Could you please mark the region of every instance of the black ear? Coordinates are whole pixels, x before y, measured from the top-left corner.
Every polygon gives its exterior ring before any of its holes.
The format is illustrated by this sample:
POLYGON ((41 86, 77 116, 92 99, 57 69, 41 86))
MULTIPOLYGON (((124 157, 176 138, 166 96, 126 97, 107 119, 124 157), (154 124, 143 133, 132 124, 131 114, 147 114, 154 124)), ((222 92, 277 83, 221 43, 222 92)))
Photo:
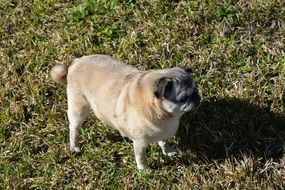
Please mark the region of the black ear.
POLYGON ((164 77, 159 79, 158 78, 154 92, 154 93, 157 98, 163 98, 163 97, 167 98, 171 93, 172 87, 173 87, 173 83, 171 79, 167 77, 164 77))
POLYGON ((194 71, 190 68, 186 67, 184 67, 184 69, 188 74, 192 74, 193 72, 194 71))
POLYGON ((183 70, 190 75, 193 74, 193 70, 191 68, 182 66, 178 66, 179 68, 183 70))
POLYGON ((182 69, 183 69, 187 72, 185 73, 192 74, 193 72, 193 70, 191 68, 187 67, 182 67, 182 69))

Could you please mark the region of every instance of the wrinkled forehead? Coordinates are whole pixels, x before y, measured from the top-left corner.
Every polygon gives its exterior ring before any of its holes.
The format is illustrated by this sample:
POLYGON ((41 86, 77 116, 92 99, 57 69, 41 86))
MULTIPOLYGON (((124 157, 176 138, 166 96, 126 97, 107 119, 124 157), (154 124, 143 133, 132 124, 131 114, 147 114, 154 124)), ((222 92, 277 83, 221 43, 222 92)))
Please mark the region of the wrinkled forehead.
POLYGON ((192 86, 194 81, 193 81, 192 77, 189 73, 188 74, 184 68, 176 67, 171 69, 171 78, 173 78, 177 83, 178 84, 181 86, 192 86))

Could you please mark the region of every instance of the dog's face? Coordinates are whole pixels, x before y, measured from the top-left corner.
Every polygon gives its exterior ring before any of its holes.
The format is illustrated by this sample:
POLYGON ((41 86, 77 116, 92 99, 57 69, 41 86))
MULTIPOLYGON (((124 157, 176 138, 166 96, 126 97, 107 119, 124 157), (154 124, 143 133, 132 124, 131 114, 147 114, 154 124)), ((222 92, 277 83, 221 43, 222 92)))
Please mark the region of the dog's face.
POLYGON ((190 69, 178 67, 176 67, 169 70, 165 75, 165 77, 162 77, 157 80, 154 92, 155 97, 159 99, 165 110, 170 113, 174 113, 181 112, 183 113, 194 109, 199 106, 200 102, 200 96, 198 92, 197 86, 192 77, 190 69))

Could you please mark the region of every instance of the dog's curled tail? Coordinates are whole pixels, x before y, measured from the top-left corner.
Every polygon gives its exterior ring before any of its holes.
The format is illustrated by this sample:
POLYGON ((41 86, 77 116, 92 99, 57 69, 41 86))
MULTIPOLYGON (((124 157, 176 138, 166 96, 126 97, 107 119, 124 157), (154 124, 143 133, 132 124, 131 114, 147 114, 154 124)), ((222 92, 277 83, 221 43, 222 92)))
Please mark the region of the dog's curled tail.
POLYGON ((56 82, 64 84, 67 83, 67 76, 68 70, 67 66, 63 65, 64 64, 60 64, 55 66, 54 66, 50 72, 50 75, 52 79, 56 82))

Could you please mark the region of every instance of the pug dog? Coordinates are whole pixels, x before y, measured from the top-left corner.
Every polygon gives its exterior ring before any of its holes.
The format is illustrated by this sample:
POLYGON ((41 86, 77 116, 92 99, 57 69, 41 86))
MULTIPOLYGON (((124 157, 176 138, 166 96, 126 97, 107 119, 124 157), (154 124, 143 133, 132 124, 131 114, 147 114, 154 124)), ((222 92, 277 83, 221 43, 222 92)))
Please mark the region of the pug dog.
POLYGON ((134 151, 136 163, 139 170, 149 169, 146 159, 146 150, 149 143, 157 143, 161 148, 163 153, 169 155, 175 154, 175 150, 167 145, 165 140, 173 136, 178 129, 180 118, 183 114, 196 108, 200 103, 200 96, 197 89, 197 86, 191 75, 190 69, 180 67, 158 70, 141 71, 134 67, 123 63, 109 56, 96 54, 75 59, 72 65, 68 68, 63 65, 57 65, 51 69, 51 78, 55 81, 61 83, 67 83, 68 117, 69 122, 70 150, 74 152, 79 152, 77 137, 78 130, 92 109, 98 119, 115 129, 124 137, 130 138, 133 142, 134 151))

